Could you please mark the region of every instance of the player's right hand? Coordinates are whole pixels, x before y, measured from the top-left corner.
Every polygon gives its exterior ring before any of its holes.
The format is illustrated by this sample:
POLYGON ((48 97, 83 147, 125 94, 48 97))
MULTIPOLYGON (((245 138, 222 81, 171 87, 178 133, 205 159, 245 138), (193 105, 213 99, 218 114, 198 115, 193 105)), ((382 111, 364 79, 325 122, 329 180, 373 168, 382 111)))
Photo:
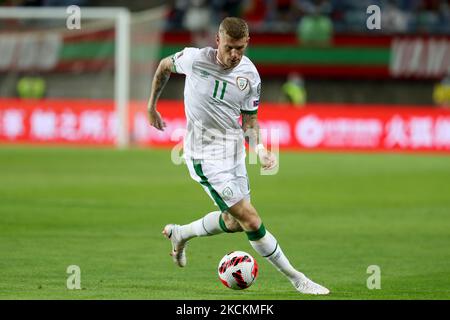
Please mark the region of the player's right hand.
POLYGON ((166 124, 163 120, 159 112, 154 109, 148 109, 148 113, 149 121, 150 125, 154 127, 159 130, 164 131, 164 129, 167 125, 166 124))

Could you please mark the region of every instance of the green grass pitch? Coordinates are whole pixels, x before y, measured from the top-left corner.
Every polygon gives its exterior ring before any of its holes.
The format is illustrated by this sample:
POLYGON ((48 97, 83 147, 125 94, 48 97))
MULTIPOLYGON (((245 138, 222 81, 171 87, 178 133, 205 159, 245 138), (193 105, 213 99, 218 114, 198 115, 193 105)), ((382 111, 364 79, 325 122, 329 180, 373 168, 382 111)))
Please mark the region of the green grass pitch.
POLYGON ((186 166, 176 166, 170 161, 170 150, 140 150, 120 151, 105 149, 68 149, 1 146, 0 154, 0 299, 450 299, 450 157, 441 155, 383 154, 281 153, 280 170, 276 176, 261 176, 257 165, 248 166, 253 202, 268 229, 274 234, 291 262, 312 279, 330 288, 333 293, 327 297, 313 297, 298 294, 287 280, 252 249, 243 233, 221 235, 192 240, 188 248, 188 265, 182 269, 175 266, 169 256, 170 244, 160 233, 164 225, 171 222, 185 224, 215 209, 202 187, 190 179, 186 166), (252 287, 243 291, 234 291, 224 287, 218 280, 216 269, 221 256, 232 250, 244 250, 255 256, 260 266, 259 277, 252 287), (67 290, 68 265, 78 265, 81 269, 81 290, 67 290), (381 289, 369 290, 366 285, 369 265, 378 265, 381 269, 381 289))

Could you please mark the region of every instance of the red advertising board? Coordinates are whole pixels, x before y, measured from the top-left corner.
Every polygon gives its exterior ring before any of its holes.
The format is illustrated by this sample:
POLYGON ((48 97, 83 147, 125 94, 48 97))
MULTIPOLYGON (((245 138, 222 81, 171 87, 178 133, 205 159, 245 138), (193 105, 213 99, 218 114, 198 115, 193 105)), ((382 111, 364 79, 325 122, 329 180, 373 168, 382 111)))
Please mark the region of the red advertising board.
MULTIPOLYGON (((294 108, 286 105, 266 103, 260 107, 259 116, 262 137, 268 145, 278 144, 281 150, 388 151, 429 151, 450 153, 450 110, 431 107, 417 107, 382 105, 337 105, 321 104, 309 105, 304 108, 294 108)), ((0 99, 0 143, 48 143, 57 144, 114 145, 118 123, 115 115, 113 100, 36 100, 0 99)), ((130 136, 133 144, 148 146, 173 146, 181 142, 186 125, 182 101, 161 101, 158 108, 167 124, 166 129, 161 132, 148 125, 145 102, 133 102, 130 106, 130 136)))
POLYGON ((0 142, 49 143, 88 144, 114 145, 117 124, 112 101, 108 100, 103 101, 81 100, 58 100, 54 99, 40 100, 0 99, 0 142))

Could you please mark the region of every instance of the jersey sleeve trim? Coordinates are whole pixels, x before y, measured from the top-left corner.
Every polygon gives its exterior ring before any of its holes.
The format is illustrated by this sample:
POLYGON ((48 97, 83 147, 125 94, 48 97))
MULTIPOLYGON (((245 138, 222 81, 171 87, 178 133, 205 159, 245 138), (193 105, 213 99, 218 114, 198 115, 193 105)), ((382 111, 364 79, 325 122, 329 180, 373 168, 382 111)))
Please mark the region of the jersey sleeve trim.
POLYGON ((247 114, 252 115, 257 114, 258 110, 258 109, 254 110, 241 110, 242 115, 243 114, 247 114))
POLYGON ((174 73, 178 73, 176 68, 175 59, 175 55, 174 53, 171 57, 172 63, 173 68, 172 66, 172 72, 174 73))

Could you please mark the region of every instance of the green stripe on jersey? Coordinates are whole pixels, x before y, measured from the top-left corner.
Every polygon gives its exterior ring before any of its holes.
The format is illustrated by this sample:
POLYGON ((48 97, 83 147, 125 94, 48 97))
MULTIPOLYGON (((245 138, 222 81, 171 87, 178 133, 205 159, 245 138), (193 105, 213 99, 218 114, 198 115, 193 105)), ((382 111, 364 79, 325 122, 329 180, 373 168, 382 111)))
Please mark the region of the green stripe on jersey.
POLYGON ((252 115, 257 114, 258 110, 258 109, 254 110, 241 110, 242 115, 243 114, 247 114, 252 115))

